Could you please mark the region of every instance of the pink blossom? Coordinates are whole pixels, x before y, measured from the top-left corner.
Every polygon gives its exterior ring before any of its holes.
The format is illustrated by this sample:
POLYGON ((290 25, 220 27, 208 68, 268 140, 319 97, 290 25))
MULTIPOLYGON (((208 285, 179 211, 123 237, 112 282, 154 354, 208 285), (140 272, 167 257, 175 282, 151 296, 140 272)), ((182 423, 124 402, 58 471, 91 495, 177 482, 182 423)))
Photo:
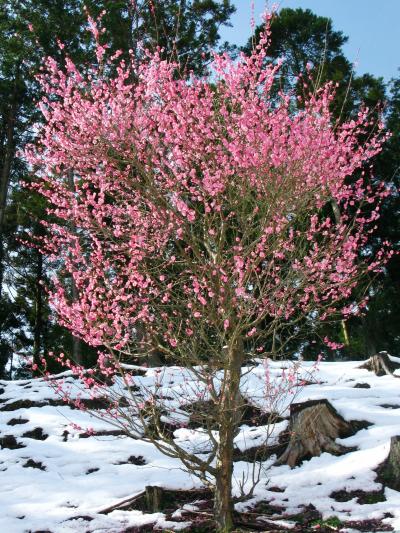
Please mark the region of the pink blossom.
MULTIPOLYGON (((176 64, 161 59, 159 51, 145 53, 142 61, 122 60, 119 53, 109 58, 99 20, 89 19, 89 28, 95 40, 98 64, 89 69, 80 68, 67 57, 62 67, 48 57, 39 78, 44 95, 39 104, 44 119, 38 128, 36 144, 28 145, 24 153, 30 166, 39 172, 31 187, 45 199, 50 217, 44 222, 46 237, 38 244, 57 274, 49 287, 49 299, 61 325, 99 351, 97 364, 102 375, 109 377, 119 371, 119 359, 139 344, 144 351, 155 341, 162 350, 186 357, 189 345, 193 353, 201 353, 206 332, 216 353, 229 336, 241 331, 250 344, 270 345, 272 329, 264 324, 284 325, 301 315, 323 320, 352 313, 347 301, 353 297, 362 270, 379 271, 391 253, 386 242, 374 257, 359 257, 380 214, 379 203, 390 192, 367 185, 369 161, 379 152, 384 139, 378 123, 375 135, 365 135, 370 119, 365 108, 351 121, 336 125, 329 111, 335 88, 329 83, 310 94, 306 91, 295 114, 293 95, 275 94, 280 64, 267 62, 271 16, 267 14, 265 31, 251 56, 232 60, 226 54, 214 55, 211 76, 186 80, 176 76, 176 64), (330 215, 332 202, 340 208, 340 221, 330 215), (71 279, 75 285, 78 298, 70 299, 71 279), (368 203, 368 214, 361 208, 368 203), (75 177, 71 191, 71 174, 75 177)), ((83 374, 83 369, 62 354, 58 358, 70 370, 83 374)), ((90 389, 96 386, 91 375, 85 382, 90 389)))

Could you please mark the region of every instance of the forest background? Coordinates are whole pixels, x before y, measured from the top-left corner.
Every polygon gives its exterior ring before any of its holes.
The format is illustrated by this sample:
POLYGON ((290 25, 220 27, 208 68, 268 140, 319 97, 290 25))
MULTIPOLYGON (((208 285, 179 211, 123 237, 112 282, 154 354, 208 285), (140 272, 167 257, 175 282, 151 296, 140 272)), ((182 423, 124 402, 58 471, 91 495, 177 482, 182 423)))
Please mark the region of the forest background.
MULTIPOLYGON (((44 235, 45 230, 40 221, 47 217, 44 199, 22 185, 30 180, 28 168, 20 152, 34 137, 40 115, 36 106, 41 95, 36 79, 44 55, 61 59, 66 50, 77 65, 89 67, 96 59, 87 26, 87 13, 96 18, 105 10, 103 18, 106 34, 104 38, 112 50, 137 50, 139 41, 151 48, 161 44, 165 56, 180 61, 180 76, 187 76, 190 71, 200 74, 206 72, 212 50, 224 49, 231 54, 239 54, 240 45, 221 41, 235 13, 234 3, 229 0, 153 1, 149 0, 133 3, 129 0, 66 0, 2 0, 0 4, 0 328, 0 377, 13 377, 29 371, 25 361, 33 361, 40 368, 44 359, 54 366, 50 353, 62 351, 71 354, 85 365, 90 365, 95 355, 91 349, 58 325, 47 301, 46 286, 53 276, 44 256, 30 243, 44 235)), ((400 242, 399 200, 400 136, 400 76, 388 80, 372 74, 357 74, 345 52, 347 38, 330 20, 307 9, 282 8, 275 17, 272 26, 272 45, 269 50, 271 60, 286 57, 279 80, 282 88, 300 91, 297 75, 309 68, 318 86, 330 79, 338 84, 336 98, 332 105, 334 116, 340 122, 354 117, 363 101, 369 108, 373 117, 382 111, 386 128, 393 133, 380 155, 375 158, 373 184, 385 183, 393 192, 385 201, 376 232, 367 245, 370 253, 388 239, 398 251, 400 242)), ((351 359, 364 358, 383 349, 395 354, 400 352, 400 258, 395 254, 380 275, 366 280, 359 290, 368 292, 369 302, 364 314, 338 323, 326 323, 318 329, 310 322, 306 335, 287 346, 287 357, 302 355, 306 358, 314 358, 322 351, 327 359, 351 359), (322 342, 326 336, 343 346, 332 350, 322 342)), ((257 42, 260 31, 257 21, 248 27, 248 40, 241 50, 247 54, 257 42)), ((71 281, 70 291, 73 298, 74 287, 71 281)))

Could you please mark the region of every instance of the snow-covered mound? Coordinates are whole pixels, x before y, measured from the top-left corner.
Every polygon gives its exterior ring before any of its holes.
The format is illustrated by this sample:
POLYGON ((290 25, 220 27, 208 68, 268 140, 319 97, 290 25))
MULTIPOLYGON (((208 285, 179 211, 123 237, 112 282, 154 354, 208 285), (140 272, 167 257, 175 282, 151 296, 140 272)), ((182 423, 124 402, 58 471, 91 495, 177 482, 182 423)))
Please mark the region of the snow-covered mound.
MULTIPOLYGON (((201 486, 200 482, 182 470, 180 462, 164 456, 150 443, 121 435, 111 424, 65 404, 50 385, 42 379, 0 382, 0 473, 0 531, 6 533, 48 531, 52 533, 81 532, 119 533, 148 524, 149 529, 180 529, 191 530, 190 521, 174 521, 162 513, 146 514, 139 510, 116 510, 103 514, 106 508, 143 491, 146 486, 155 485, 170 489, 189 489, 201 486), (95 431, 94 435, 87 434, 82 428, 91 426, 95 431)), ((369 422, 353 436, 336 441, 352 450, 340 456, 323 453, 292 469, 285 465, 274 466, 275 456, 264 462, 260 480, 252 500, 236 505, 237 511, 254 507, 261 501, 282 509, 280 525, 295 526, 288 518, 312 504, 323 518, 335 517, 342 522, 376 521, 385 526, 400 530, 400 492, 381 486, 374 471, 388 456, 391 436, 400 435, 400 381, 396 375, 378 377, 367 370, 358 368, 361 362, 321 363, 312 383, 297 391, 296 402, 326 398, 344 419, 369 422), (360 493, 382 494, 380 498, 359 498, 360 493)), ((266 409, 262 383, 265 376, 265 366, 260 362, 244 370, 243 392, 254 404, 266 409)), ((241 451, 264 444, 266 426, 244 425, 236 439, 236 448, 241 451)), ((202 432, 182 427, 173 434, 179 442, 198 443, 201 449, 202 432)), ((235 479, 239 479, 251 469, 242 456, 235 464, 235 479)), ((182 378, 182 368, 167 368, 171 383, 178 383, 182 378)), ((273 430, 272 443, 288 425, 284 419, 273 430)), ((271 362, 272 374, 278 379, 285 364, 271 362)), ((149 384, 157 373, 150 368, 142 378, 149 384)), ((312 368, 312 363, 304 363, 303 370, 306 375, 312 368)), ((282 405, 282 415, 288 416, 287 406, 282 405)))

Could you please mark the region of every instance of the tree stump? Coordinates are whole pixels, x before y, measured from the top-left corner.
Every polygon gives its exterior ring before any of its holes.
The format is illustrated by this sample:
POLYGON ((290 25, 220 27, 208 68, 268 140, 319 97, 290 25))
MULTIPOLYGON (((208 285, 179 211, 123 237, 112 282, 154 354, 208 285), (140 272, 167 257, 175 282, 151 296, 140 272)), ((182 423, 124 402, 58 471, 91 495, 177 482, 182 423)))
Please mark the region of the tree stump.
POLYGON ((163 500, 164 492, 162 488, 157 486, 145 486, 145 497, 146 507, 148 512, 153 513, 161 511, 163 507, 163 500))
POLYGON ((288 432, 290 436, 290 440, 286 449, 276 462, 277 465, 286 464, 293 468, 305 459, 320 455, 321 453, 326 452, 336 455, 341 455, 350 449, 336 443, 335 439, 339 437, 345 437, 352 434, 352 424, 343 419, 327 400, 313 400, 307 402, 292 404, 290 411, 290 420, 288 432))
POLYGON ((400 436, 393 436, 391 439, 389 455, 385 461, 382 465, 379 470, 379 477, 384 485, 395 490, 400 491, 400 436))
POLYGON ((400 364, 395 362, 390 359, 388 353, 383 351, 369 358, 364 364, 359 367, 361 369, 366 369, 374 372, 378 376, 389 375, 393 375, 394 371, 400 368, 400 364))

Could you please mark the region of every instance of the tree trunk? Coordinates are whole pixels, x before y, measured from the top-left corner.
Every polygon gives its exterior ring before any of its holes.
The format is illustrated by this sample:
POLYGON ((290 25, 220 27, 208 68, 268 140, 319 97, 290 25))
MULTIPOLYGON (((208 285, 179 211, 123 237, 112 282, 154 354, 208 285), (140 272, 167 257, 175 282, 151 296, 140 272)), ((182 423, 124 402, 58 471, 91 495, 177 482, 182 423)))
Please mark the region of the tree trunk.
POLYGON ((352 431, 352 425, 341 417, 329 402, 325 400, 312 400, 304 403, 292 404, 291 408, 290 421, 288 432, 290 439, 287 447, 285 451, 278 459, 276 464, 286 464, 293 467, 299 464, 302 460, 310 457, 319 456, 321 453, 326 452, 338 455, 345 453, 348 449, 336 443, 334 439, 349 435, 352 431))
MULTIPOLYGON (((0 300, 1 302, 3 292, 2 290, 3 286, 4 274, 4 240, 3 233, 4 232, 0 231, 0 300)), ((1 330, 0 332, 0 337, 1 335, 1 330)))
MULTIPOLYGON (((81 346, 81 342, 79 338, 73 335, 72 336, 72 357, 73 361, 77 364, 82 364, 81 346)), ((79 297, 78 292, 76 286, 74 278, 72 276, 72 298, 75 303, 79 297)))
MULTIPOLYGON (((343 319, 339 322, 341 322, 341 326, 343 337, 345 347, 348 348, 350 345, 350 339, 347 325, 346 320, 343 319)), ((331 204, 336 224, 340 225, 341 219, 341 215, 339 206, 336 200, 332 199, 331 204)))
MULTIPOLYGON (((81 349, 82 348, 80 339, 72 334, 72 360, 78 365, 82 364, 82 360, 81 349)), ((73 276, 71 274, 72 298, 73 303, 78 300, 79 296, 75 281, 73 276)), ((68 175, 68 185, 71 192, 75 191, 74 190, 74 185, 73 172, 69 170, 68 175)), ((76 232, 76 227, 71 221, 70 227, 73 232, 76 232)))
MULTIPOLYGON (((158 367, 164 364, 160 356, 160 352, 158 351, 156 347, 146 347, 143 351, 143 357, 140 357, 138 364, 146 363, 149 368, 158 367)), ((146 331, 144 325, 140 323, 135 324, 136 334, 136 341, 138 345, 146 339, 146 331)))
POLYGON ((148 512, 153 513, 160 512, 163 508, 163 501, 164 493, 163 488, 156 486, 145 486, 145 495, 146 507, 148 512))
POLYGON ((1 300, 4 272, 5 268, 4 235, 4 230, 5 214, 11 174, 12 165, 15 154, 15 125, 19 108, 18 95, 20 80, 20 64, 16 64, 15 78, 8 112, 5 122, 5 130, 2 136, 2 144, 4 141, 4 146, 2 146, 2 156, 0 176, 0 298, 1 300))
POLYGON ((0 175, 0 234, 3 238, 4 224, 4 219, 10 180, 12 164, 15 154, 15 124, 18 112, 18 95, 20 80, 20 65, 17 63, 13 91, 11 96, 9 109, 5 127, 5 142, 3 159, 1 163, 2 165, 0 175))
MULTIPOLYGON (((43 323, 43 289, 42 285, 43 277, 43 255, 37 250, 37 259, 35 285, 35 311, 34 334, 33 357, 33 363, 39 368, 41 368, 41 358, 43 323)), ((37 375, 37 370, 33 370, 33 375, 37 375)))
POLYGON ((225 455, 220 454, 220 459, 221 463, 224 462, 224 468, 222 465, 218 467, 218 471, 216 476, 216 480, 214 502, 214 512, 217 529, 215 530, 219 533, 228 533, 232 531, 234 527, 233 520, 233 511, 234 509, 232 501, 232 466, 228 466, 233 459, 233 450, 231 451, 228 446, 224 446, 221 442, 220 447, 225 449, 224 450, 225 455))
POLYGON ((363 353, 369 357, 371 357, 378 353, 379 339, 376 334, 377 327, 376 318, 373 312, 369 312, 368 314, 362 316, 361 320, 362 328, 362 332, 364 343, 364 351, 363 353))
POLYGON ((234 446, 233 442, 236 435, 237 428, 240 418, 241 397, 240 390, 241 368, 244 357, 243 344, 242 339, 238 339, 228 354, 227 364, 225 370, 220 399, 219 410, 219 445, 217 457, 217 467, 214 503, 214 513, 216 525, 218 533, 230 533, 233 529, 233 514, 234 508, 232 498, 232 482, 234 446))
MULTIPOLYGON (((4 120, 4 130, 2 131, 1 146, 0 193, 0 302, 3 294, 3 284, 5 268, 5 244, 4 229, 5 215, 13 161, 15 156, 15 125, 20 105, 18 91, 19 93, 20 75, 20 63, 17 63, 16 65, 14 82, 7 114, 4 120)), ((2 337, 2 331, 0 328, 0 342, 2 337)), ((9 371, 12 372, 12 365, 9 371)))

